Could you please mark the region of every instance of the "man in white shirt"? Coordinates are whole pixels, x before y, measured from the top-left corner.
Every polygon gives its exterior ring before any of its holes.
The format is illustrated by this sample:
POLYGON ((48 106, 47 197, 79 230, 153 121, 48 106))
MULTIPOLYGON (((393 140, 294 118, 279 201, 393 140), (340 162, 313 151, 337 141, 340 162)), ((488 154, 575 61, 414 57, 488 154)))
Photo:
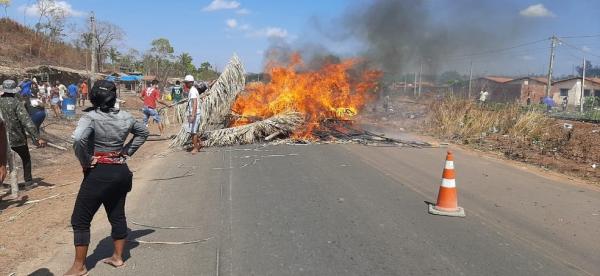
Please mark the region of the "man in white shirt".
POLYGON ((188 122, 187 129, 191 136, 193 149, 192 147, 191 153, 194 154, 199 152, 202 146, 200 138, 200 134, 199 127, 201 120, 201 102, 200 93, 194 85, 194 77, 190 75, 186 75, 184 79, 184 84, 186 88, 189 92, 188 111, 188 122))
POLYGON ((488 91, 485 89, 483 89, 480 93, 480 99, 479 99, 481 104, 485 104, 485 102, 486 102, 489 95, 488 91))
POLYGON ((56 81, 56 84, 59 90, 59 96, 61 101, 63 101, 64 98, 67 98, 67 87, 60 82, 61 81, 56 81))

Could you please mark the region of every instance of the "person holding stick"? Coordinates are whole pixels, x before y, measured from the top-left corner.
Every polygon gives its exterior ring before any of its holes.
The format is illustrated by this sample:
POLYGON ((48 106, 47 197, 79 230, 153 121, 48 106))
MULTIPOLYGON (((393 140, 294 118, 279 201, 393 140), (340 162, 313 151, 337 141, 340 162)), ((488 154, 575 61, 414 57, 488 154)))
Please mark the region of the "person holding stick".
POLYGON ((131 190, 133 175, 126 163, 126 159, 137 151, 145 142, 149 134, 148 130, 145 125, 139 122, 129 113, 114 108, 117 98, 115 84, 109 81, 101 80, 96 82, 90 92, 90 100, 92 107, 85 109, 86 114, 82 116, 73 135, 74 141, 73 147, 76 155, 83 169, 84 177, 76 199, 71 219, 74 236, 75 256, 73 264, 65 275, 72 276, 88 275, 85 265, 90 239, 90 225, 93 217, 102 204, 107 213, 108 219, 112 227, 111 236, 113 238, 114 252, 111 257, 104 259, 103 262, 114 267, 121 267, 125 264, 122 256, 128 233, 124 207, 127 194, 131 190), (126 140, 129 134, 134 135, 127 143, 126 140))

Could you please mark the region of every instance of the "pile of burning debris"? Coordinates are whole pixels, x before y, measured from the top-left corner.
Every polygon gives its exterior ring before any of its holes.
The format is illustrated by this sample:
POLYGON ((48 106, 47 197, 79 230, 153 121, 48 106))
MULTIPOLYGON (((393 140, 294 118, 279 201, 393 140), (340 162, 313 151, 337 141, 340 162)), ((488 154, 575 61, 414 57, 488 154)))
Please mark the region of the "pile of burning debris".
MULTIPOLYGON (((403 141, 390 138, 357 128, 353 118, 363 109, 368 102, 375 98, 375 92, 381 73, 374 70, 354 70, 358 60, 346 60, 339 63, 325 65, 317 71, 300 71, 295 70, 303 64, 299 55, 294 55, 289 65, 269 65, 269 71, 271 79, 269 83, 245 83, 245 71, 238 57, 235 54, 223 72, 204 98, 201 110, 202 114, 200 128, 203 135, 202 139, 205 146, 229 146, 264 142, 279 143, 317 143, 322 142, 403 145, 418 147, 429 146, 425 143, 403 141)), ((189 144, 189 136, 183 127, 172 142, 171 147, 183 147, 189 144)))

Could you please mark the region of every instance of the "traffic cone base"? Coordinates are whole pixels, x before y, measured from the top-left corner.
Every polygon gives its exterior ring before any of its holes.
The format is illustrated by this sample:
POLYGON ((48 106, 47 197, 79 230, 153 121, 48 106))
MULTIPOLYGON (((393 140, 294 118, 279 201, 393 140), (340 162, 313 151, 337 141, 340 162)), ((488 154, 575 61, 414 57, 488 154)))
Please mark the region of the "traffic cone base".
POLYGON ((454 163, 454 159, 453 154, 449 151, 446 158, 446 161, 442 176, 442 182, 439 190, 436 204, 429 204, 429 214, 459 217, 465 217, 464 209, 458 206, 457 194, 455 178, 454 163))
POLYGON ((456 210, 442 210, 438 207, 434 206, 434 204, 429 204, 429 213, 435 215, 447 216, 456 217, 464 217, 467 215, 462 207, 457 207, 456 210))

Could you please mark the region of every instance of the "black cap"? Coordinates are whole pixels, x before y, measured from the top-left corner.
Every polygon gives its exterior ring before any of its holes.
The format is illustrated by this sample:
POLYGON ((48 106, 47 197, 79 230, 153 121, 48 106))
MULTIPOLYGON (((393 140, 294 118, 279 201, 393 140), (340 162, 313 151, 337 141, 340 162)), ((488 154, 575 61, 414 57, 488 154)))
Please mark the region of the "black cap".
POLYGON ((107 80, 99 80, 95 82, 93 87, 91 91, 93 92, 95 91, 99 92, 100 91, 112 91, 116 93, 117 89, 115 83, 107 80))

